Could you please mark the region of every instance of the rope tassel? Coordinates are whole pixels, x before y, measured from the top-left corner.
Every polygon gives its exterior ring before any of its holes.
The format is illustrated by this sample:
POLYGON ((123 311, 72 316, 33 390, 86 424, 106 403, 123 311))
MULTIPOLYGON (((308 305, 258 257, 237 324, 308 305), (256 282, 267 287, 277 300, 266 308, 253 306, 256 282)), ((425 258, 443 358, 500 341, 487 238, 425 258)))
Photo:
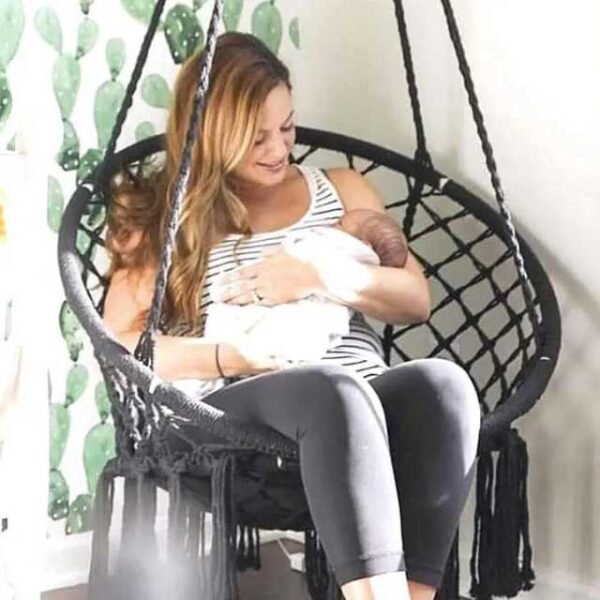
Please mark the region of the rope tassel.
POLYGON ((211 478, 212 494, 212 509, 213 525, 211 549, 211 587, 213 595, 211 600, 232 600, 238 597, 236 565, 236 520, 233 490, 235 467, 235 456, 231 454, 224 454, 214 459, 211 478))
POLYGON ((237 570, 242 571, 251 568, 258 571, 261 567, 260 546, 260 531, 258 528, 239 526, 238 529, 237 541, 236 562, 237 570))
POLYGON ((479 458, 477 478, 477 500, 475 516, 475 531, 471 564, 472 587, 470 594, 479 600, 488 600, 494 596, 514 597, 522 590, 532 589, 535 576, 532 567, 532 551, 530 543, 527 491, 528 457, 526 445, 515 429, 511 429, 506 435, 495 464, 489 451, 479 458))
POLYGON ((89 578, 89 590, 90 599, 101 599, 105 593, 108 582, 109 546, 109 534, 114 495, 114 475, 106 468, 101 475, 97 487, 95 505, 95 519, 92 546, 92 553, 89 578))
POLYGON ((438 591, 435 597, 435 600, 456 600, 460 598, 459 591, 459 535, 457 531, 454 541, 452 545, 450 554, 446 564, 445 572, 441 587, 438 591))
POLYGON ((333 573, 330 567, 324 550, 318 538, 318 535, 314 529, 305 530, 305 553, 306 579, 308 588, 311 598, 318 600, 338 600, 342 598, 341 593, 337 584, 333 573))

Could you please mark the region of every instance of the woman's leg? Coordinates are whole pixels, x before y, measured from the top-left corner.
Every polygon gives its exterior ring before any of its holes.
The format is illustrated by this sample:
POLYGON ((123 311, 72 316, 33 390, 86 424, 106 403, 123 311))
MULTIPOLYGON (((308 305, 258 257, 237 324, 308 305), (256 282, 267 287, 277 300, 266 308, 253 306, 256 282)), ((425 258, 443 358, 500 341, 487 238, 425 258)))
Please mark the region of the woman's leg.
POLYGON ((480 419, 479 405, 476 391, 466 372, 450 361, 439 359, 423 359, 409 362, 394 367, 369 382, 375 390, 384 408, 390 441, 390 448, 401 509, 403 538, 408 579, 417 583, 413 597, 431 597, 433 592, 441 583, 444 568, 474 474, 480 419), (415 595, 418 587, 422 596, 415 595))
POLYGON ((239 417, 269 425, 298 443, 302 480, 313 519, 337 580, 348 598, 408 599, 405 578, 400 515, 382 407, 373 389, 367 382, 343 368, 335 366, 316 365, 293 368, 261 375, 240 381, 214 393, 205 399, 209 403, 239 417), (358 592, 353 595, 351 582, 375 576, 376 585, 389 588, 387 592, 377 591, 377 595, 358 592))

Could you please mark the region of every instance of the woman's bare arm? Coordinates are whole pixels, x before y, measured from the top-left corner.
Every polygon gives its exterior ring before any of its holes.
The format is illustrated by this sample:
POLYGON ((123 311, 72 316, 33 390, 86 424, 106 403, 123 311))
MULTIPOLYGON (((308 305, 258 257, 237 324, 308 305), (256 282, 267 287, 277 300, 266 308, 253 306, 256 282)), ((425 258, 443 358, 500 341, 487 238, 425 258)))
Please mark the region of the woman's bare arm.
MULTIPOLYGON (((133 352, 143 328, 139 318, 140 314, 147 310, 151 303, 154 284, 154 270, 148 269, 142 272, 123 269, 113 273, 105 304, 104 319, 106 326, 129 351, 133 352)), ((200 337, 185 337, 162 335, 156 335, 156 346, 155 365, 158 376, 166 380, 171 380, 188 378, 207 379, 219 377, 215 359, 215 343, 200 337)), ((252 372, 251 366, 244 361, 235 347, 229 344, 219 344, 219 361, 225 374, 229 376, 252 372)))
MULTIPOLYGON (((357 263, 349 266, 344 274, 343 269, 322 269, 321 284, 332 298, 361 312, 387 323, 403 324, 427 321, 431 310, 431 300, 428 283, 416 258, 408 251, 406 263, 403 268, 364 265, 357 263)), ((347 211, 359 208, 366 208, 385 214, 385 209, 382 201, 366 179, 352 169, 329 169, 329 174, 347 211)))

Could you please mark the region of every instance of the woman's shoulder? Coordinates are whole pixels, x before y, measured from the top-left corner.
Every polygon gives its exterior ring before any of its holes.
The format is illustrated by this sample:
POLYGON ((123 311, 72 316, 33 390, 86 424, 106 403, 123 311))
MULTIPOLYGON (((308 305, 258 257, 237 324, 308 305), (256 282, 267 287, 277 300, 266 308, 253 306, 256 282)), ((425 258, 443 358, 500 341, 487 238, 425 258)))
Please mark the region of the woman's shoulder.
POLYGON ((117 270, 111 275, 110 282, 109 294, 127 297, 134 301, 137 306, 146 307, 150 305, 153 296, 156 276, 156 268, 146 267, 144 268, 122 268, 117 270))
POLYGON ((366 178, 355 170, 348 167, 335 167, 322 170, 334 186, 340 199, 344 205, 346 211, 359 208, 372 209, 382 213, 385 209, 382 200, 377 192, 366 178))

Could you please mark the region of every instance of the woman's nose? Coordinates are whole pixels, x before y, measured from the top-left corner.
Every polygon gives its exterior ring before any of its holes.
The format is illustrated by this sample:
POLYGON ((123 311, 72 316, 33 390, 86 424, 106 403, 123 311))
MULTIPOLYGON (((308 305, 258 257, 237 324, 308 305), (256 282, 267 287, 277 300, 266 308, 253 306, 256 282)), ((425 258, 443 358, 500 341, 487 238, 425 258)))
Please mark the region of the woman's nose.
POLYGON ((286 143, 285 139, 283 135, 279 134, 280 135, 273 136, 268 146, 267 156, 274 162, 278 161, 287 156, 289 150, 286 143))

